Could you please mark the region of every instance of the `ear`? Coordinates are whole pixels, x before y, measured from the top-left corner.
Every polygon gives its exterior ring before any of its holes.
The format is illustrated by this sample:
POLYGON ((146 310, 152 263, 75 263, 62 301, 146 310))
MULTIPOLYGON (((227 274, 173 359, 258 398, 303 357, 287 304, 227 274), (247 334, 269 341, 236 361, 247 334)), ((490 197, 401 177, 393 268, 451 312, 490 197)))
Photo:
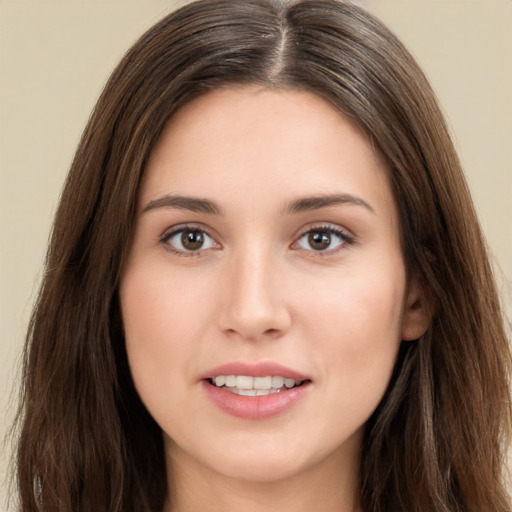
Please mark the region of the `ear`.
POLYGON ((431 307, 426 302, 426 297, 422 294, 416 278, 410 278, 408 285, 402 323, 401 340, 415 340, 424 335, 430 324, 432 319, 431 307))

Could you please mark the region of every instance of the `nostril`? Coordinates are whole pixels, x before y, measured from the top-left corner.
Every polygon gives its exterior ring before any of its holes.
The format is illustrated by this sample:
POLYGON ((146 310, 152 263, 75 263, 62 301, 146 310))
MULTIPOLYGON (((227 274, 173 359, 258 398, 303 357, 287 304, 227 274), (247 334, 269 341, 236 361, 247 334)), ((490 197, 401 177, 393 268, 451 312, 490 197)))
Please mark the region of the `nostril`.
POLYGON ((279 303, 264 302, 246 294, 246 296, 235 301, 236 297, 231 297, 229 301, 223 304, 219 311, 218 324, 221 330, 231 338, 239 336, 244 339, 249 341, 266 340, 275 340, 281 336, 289 330, 291 323, 291 316, 285 304, 279 303))

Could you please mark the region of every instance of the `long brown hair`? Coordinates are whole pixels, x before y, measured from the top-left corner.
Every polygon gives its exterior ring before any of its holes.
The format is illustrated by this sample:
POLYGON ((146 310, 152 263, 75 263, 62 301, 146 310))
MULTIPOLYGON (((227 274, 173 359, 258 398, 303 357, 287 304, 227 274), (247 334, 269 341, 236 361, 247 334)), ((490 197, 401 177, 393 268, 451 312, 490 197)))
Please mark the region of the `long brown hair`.
POLYGON ((403 248, 408 273, 418 280, 434 317, 427 333, 419 340, 403 343, 386 395, 365 428, 359 490, 365 512, 477 512, 511 510, 503 482, 503 452, 509 435, 510 401, 508 385, 510 358, 500 307, 484 243, 460 165, 432 90, 417 64, 390 31, 361 8, 335 0, 274 1, 270 0, 200 0, 177 10, 153 27, 133 46, 111 76, 83 134, 62 195, 48 251, 45 276, 27 335, 17 458, 17 473, 22 512, 122 512, 160 511, 168 488, 161 432, 140 401, 132 383, 126 357, 118 301, 120 275, 133 230, 137 194, 148 157, 166 122, 179 107, 211 89, 257 83, 271 88, 308 90, 322 97, 361 128, 387 163, 400 216, 403 248))

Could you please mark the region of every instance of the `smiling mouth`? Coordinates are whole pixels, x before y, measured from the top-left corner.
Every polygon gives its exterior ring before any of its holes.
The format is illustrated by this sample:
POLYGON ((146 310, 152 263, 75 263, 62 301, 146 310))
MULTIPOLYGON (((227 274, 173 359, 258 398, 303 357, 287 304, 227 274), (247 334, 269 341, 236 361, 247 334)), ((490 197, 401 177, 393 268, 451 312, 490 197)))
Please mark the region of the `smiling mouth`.
POLYGON ((237 395, 246 396, 264 396, 277 393, 299 387, 310 381, 306 380, 297 380, 280 376, 268 376, 256 377, 241 375, 219 375, 215 377, 207 380, 213 386, 237 395))

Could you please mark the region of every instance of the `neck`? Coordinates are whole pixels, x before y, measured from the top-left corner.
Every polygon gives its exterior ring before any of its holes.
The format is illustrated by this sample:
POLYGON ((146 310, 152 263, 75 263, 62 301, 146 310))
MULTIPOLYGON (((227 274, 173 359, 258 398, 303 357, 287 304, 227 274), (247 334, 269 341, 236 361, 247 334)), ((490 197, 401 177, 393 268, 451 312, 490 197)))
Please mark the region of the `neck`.
POLYGON ((359 451, 355 452, 353 457, 346 458, 347 453, 335 453, 320 462, 293 475, 270 481, 252 481, 230 477, 208 469, 183 452, 179 453, 179 448, 174 448, 168 457, 169 497, 163 512, 194 512, 201 510, 208 512, 267 512, 272 509, 284 512, 361 512, 358 497, 359 451))

